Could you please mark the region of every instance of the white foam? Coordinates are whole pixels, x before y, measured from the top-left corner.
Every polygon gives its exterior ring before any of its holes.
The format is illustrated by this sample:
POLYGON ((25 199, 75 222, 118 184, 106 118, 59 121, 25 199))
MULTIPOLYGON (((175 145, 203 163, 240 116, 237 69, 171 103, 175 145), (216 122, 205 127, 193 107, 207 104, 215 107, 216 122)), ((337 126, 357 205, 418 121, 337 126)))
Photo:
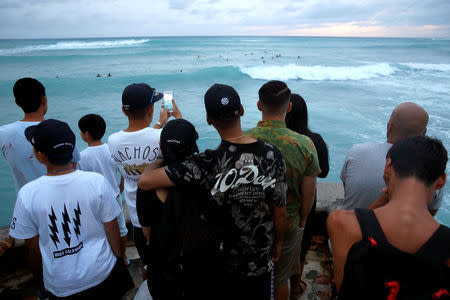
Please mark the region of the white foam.
POLYGON ((429 70, 434 71, 449 72, 450 70, 450 64, 434 64, 416 63, 405 63, 400 65, 406 66, 413 69, 429 70))
POLYGON ((296 79, 311 80, 357 80, 368 79, 381 76, 389 76, 398 70, 387 63, 379 63, 377 64, 371 64, 356 66, 345 66, 341 67, 317 65, 313 66, 300 66, 295 64, 291 64, 283 66, 266 66, 244 67, 240 67, 240 71, 248 75, 254 79, 262 79, 269 80, 273 79, 284 80, 296 79))
POLYGON ((118 40, 108 40, 86 41, 67 41, 59 42, 55 44, 39 45, 33 45, 20 48, 8 49, 0 49, 0 55, 10 55, 29 52, 36 51, 68 50, 85 49, 117 48, 118 47, 127 47, 141 45, 151 40, 148 39, 122 39, 118 40))

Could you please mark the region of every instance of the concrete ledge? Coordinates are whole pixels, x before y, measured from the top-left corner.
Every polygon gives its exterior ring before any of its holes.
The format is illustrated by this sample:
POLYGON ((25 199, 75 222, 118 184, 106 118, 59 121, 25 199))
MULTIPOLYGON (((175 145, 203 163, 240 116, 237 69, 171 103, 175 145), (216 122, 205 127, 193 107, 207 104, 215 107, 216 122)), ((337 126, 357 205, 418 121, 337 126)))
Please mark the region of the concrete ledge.
MULTIPOLYGON (((335 210, 342 202, 344 198, 344 191, 342 183, 338 182, 317 182, 317 211, 322 212, 330 212, 335 210)), ((0 241, 7 237, 9 233, 9 226, 5 226, 0 228, 0 241)), ((125 203, 123 203, 123 207, 125 219, 127 224, 131 223, 127 207, 125 203)), ((24 245, 24 240, 16 240, 16 244, 15 247, 19 247, 24 245)))
POLYGON ((316 207, 316 211, 328 212, 329 213, 337 209, 342 203, 344 199, 344 190, 342 182, 317 182, 317 190, 316 201, 317 199, 316 207))

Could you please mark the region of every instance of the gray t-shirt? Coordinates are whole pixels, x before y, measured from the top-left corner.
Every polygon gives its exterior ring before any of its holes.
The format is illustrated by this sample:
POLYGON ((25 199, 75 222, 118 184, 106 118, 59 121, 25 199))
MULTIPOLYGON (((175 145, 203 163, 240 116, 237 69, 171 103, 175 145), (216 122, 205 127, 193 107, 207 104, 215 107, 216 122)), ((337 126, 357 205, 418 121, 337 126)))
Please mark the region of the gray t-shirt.
MULTIPOLYGON (((349 151, 345 160, 340 177, 345 186, 345 198, 341 209, 366 208, 376 200, 380 196, 382 189, 386 186, 383 178, 383 174, 386 161, 386 155, 392 144, 386 142, 384 143, 367 143, 354 145, 349 151)), ((429 206, 429 210, 437 210, 441 205, 443 194, 443 190, 436 190, 435 194, 429 206)))
MULTIPOLYGON (((47 173, 46 167, 35 158, 33 151, 33 147, 29 141, 25 138, 24 132, 26 128, 39 124, 40 122, 17 121, 0 127, 0 147, 3 155, 12 170, 16 193, 17 194, 21 187, 27 183, 34 180, 47 173)), ((78 162, 81 158, 76 146, 73 153, 73 162, 78 162)))

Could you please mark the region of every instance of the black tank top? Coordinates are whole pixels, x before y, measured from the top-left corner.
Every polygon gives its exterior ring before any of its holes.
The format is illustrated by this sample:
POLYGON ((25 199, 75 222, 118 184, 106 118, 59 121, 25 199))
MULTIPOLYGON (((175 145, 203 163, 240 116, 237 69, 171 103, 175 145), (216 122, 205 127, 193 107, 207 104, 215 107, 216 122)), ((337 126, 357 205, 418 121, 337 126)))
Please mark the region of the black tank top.
POLYGON ((401 299, 450 299, 450 269, 444 265, 450 257, 450 229, 444 225, 440 226, 426 243, 414 254, 407 253, 393 246, 388 242, 380 225, 373 211, 364 209, 354 209, 362 232, 362 240, 354 244, 349 251, 344 270, 344 277, 338 299, 386 299, 390 300, 401 299))

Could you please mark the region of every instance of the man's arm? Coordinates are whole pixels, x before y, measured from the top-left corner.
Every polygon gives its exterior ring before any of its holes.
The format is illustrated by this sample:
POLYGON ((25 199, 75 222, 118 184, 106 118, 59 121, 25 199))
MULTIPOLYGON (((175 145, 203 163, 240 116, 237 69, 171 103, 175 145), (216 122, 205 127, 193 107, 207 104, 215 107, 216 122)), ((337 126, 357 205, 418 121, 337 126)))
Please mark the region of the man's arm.
POLYGON ((120 184, 119 185, 120 193, 121 195, 124 189, 124 178, 121 174, 120 184))
POLYGON ((370 204, 367 208, 372 210, 383 206, 386 205, 389 201, 387 191, 384 187, 381 194, 372 204, 370 204))
POLYGON ((152 167, 147 167, 141 175, 138 182, 138 187, 144 190, 153 190, 157 188, 164 188, 176 186, 168 177, 164 168, 160 168, 152 170, 152 167))
POLYGON ((39 235, 29 239, 25 239, 25 242, 29 250, 28 253, 28 263, 34 278, 39 285, 42 291, 44 289, 43 277, 42 274, 43 274, 42 269, 42 259, 40 250, 39 245, 39 235))
POLYGON ((274 256, 273 261, 275 262, 279 260, 281 254, 282 246, 282 245, 284 241, 284 234, 286 227, 286 219, 287 217, 286 206, 274 206, 273 209, 273 219, 275 231, 274 247, 273 252, 274 252, 274 256))
POLYGON ((300 226, 304 228, 306 221, 306 220, 313 205, 313 203, 315 199, 316 181, 317 177, 315 176, 304 176, 301 181, 301 190, 302 202, 300 220, 300 226))
POLYGON ((338 210, 330 214, 327 220, 327 230, 331 241, 332 249, 331 248, 332 255, 334 279, 336 284, 337 289, 339 292, 344 276, 344 270, 349 250, 354 243, 362 239, 362 235, 359 224, 356 218, 354 211, 338 210))
POLYGON ((120 233, 118 225, 117 218, 114 218, 112 221, 103 223, 105 228, 106 234, 110 245, 114 255, 118 258, 122 257, 121 256, 121 248, 120 233))

